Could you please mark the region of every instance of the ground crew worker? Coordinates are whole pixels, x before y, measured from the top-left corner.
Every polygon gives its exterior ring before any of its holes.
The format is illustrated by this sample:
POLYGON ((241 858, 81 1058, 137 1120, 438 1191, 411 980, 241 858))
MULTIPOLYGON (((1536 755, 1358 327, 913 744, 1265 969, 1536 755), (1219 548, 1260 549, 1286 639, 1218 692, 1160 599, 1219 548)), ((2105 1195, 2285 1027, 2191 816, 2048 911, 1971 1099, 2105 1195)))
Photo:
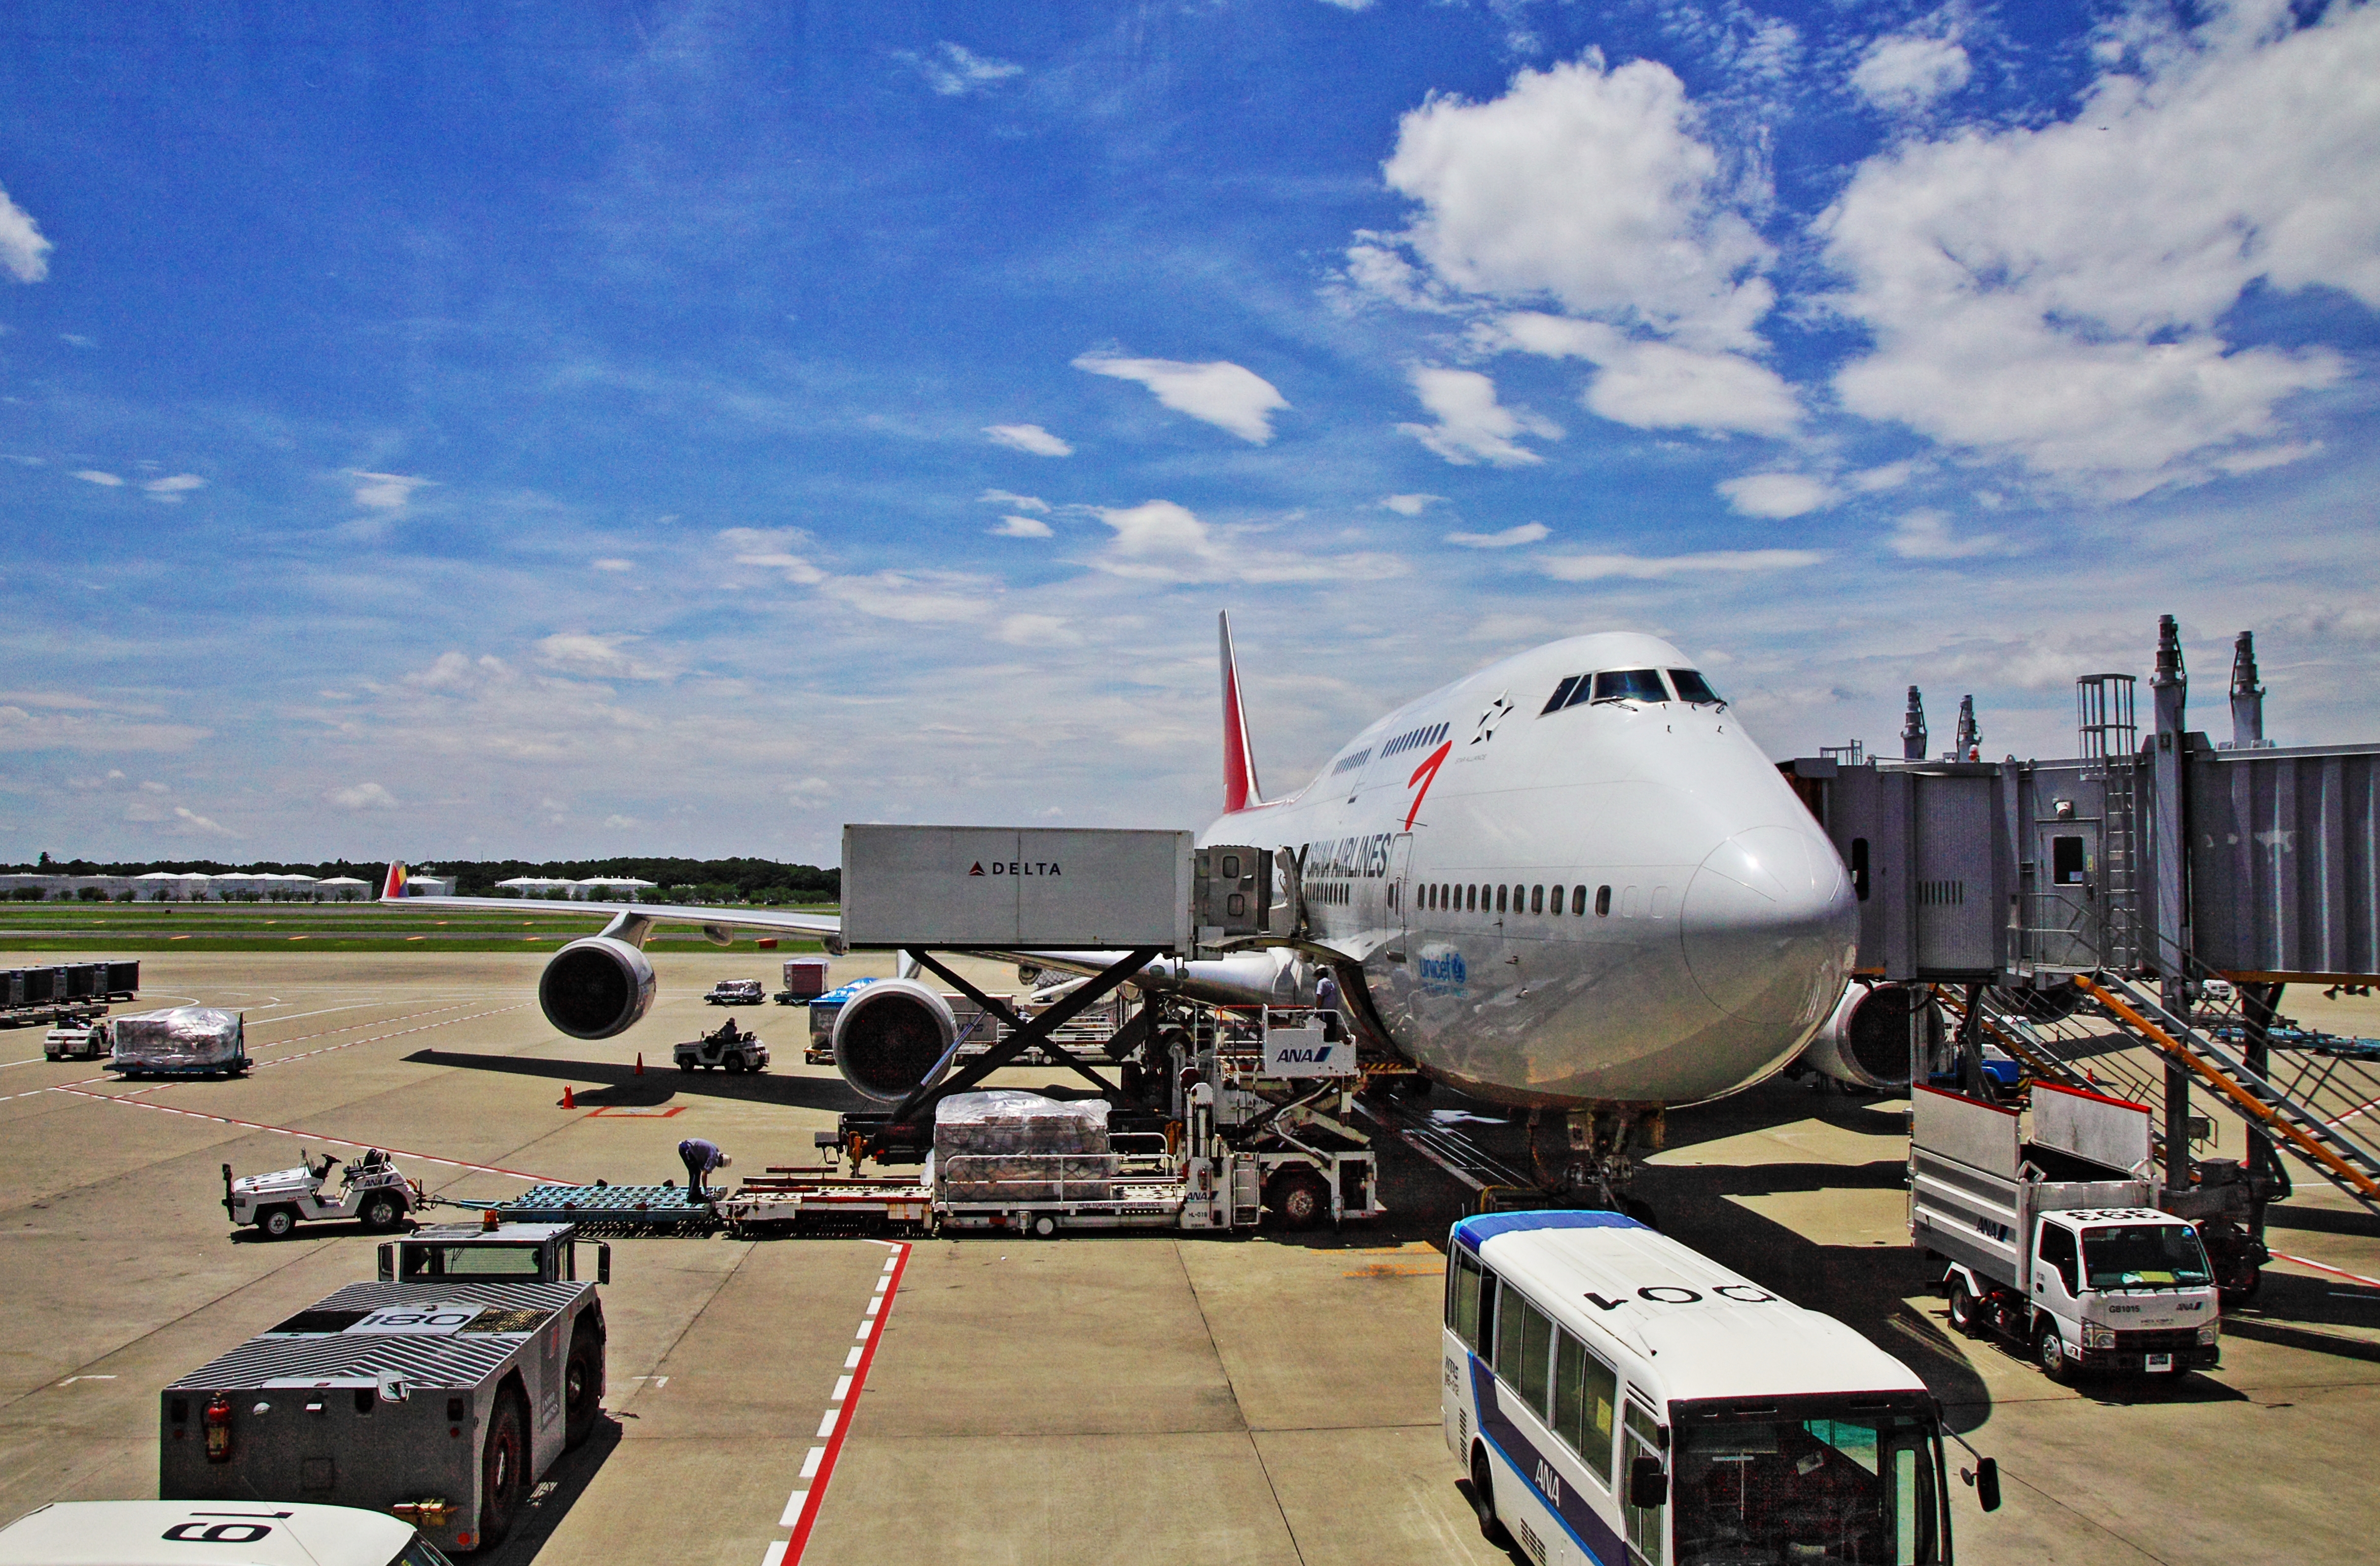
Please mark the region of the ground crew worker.
POLYGON ((689 1200, 705 1201, 709 1198, 704 1177, 712 1170, 729 1167, 733 1159, 713 1143, 700 1138, 689 1138, 679 1143, 678 1153, 687 1171, 689 1200))

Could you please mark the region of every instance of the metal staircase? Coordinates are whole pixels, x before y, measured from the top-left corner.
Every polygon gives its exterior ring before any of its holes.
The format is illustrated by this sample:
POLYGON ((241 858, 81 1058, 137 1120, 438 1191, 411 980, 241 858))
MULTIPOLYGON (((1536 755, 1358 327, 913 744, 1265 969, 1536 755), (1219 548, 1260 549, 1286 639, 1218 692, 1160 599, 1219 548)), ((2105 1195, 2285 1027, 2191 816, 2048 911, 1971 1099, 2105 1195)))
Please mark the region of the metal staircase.
POLYGON ((2076 977, 2076 986, 2105 1007, 2128 1037, 2161 1058, 2188 1071, 2227 1108, 2369 1209, 2380 1213, 2380 1074, 2352 1059, 2282 1050, 2281 1070, 2253 1071, 2240 1053, 2170 1012, 2142 988, 2111 973, 2076 977))

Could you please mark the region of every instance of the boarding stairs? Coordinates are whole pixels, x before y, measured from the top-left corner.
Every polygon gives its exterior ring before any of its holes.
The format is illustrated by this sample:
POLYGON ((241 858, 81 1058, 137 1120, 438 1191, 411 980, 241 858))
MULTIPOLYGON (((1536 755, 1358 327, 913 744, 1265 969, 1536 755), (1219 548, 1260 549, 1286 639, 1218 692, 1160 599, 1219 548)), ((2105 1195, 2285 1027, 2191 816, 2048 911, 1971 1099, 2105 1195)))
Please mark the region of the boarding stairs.
MULTIPOLYGON (((2216 1036, 2237 1031, 2217 1019, 2194 1022, 2171 1012, 2143 986, 2109 972, 2076 977, 2076 987, 2100 1005, 2129 1042, 2187 1072, 2226 1109, 2286 1149, 2364 1208, 2380 1213, 2380 1070, 2346 1055, 2271 1047, 2265 1070, 2252 1069, 2243 1050, 2216 1036)), ((2057 1069, 2043 1074, 2048 1080, 2092 1087, 2155 1106, 2164 1096, 2155 1075, 2115 1054, 2071 1050, 2078 1029, 2028 1025, 2001 1010, 1993 1032, 2002 1043, 2020 1035, 2030 1048, 2018 1059, 2033 1054, 2057 1069)))

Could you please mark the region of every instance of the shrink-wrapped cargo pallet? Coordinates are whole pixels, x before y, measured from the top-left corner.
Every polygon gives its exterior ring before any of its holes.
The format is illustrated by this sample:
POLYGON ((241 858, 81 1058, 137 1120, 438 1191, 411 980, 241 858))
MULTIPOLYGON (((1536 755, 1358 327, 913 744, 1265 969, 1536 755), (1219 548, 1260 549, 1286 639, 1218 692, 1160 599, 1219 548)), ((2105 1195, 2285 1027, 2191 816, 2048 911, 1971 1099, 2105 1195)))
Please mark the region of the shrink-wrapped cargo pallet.
POLYGON ((245 1064, 242 1018, 236 1013, 200 1006, 188 1006, 114 1018, 106 1024, 112 1042, 111 1068, 129 1073, 164 1072, 177 1073, 237 1070, 245 1064))
POLYGON ((933 1152, 937 1176, 944 1199, 955 1202, 1049 1201, 1110 1200, 1117 1161, 1109 1152, 1107 1100, 1062 1101, 1011 1088, 953 1094, 938 1104, 933 1152))

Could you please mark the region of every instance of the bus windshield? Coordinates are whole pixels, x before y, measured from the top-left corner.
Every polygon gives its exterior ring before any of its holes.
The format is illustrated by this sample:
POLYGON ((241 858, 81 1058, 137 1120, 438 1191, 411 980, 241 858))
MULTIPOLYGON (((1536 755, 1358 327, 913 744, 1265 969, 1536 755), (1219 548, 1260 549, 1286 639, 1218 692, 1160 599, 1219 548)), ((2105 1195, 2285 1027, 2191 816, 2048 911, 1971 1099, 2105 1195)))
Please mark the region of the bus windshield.
POLYGON ((1761 1566, 1819 1562, 1853 1566, 1924 1566, 1942 1559, 1937 1485, 1938 1441, 1931 1416, 1915 1412, 1849 1411, 1798 1404, 1786 1413, 1772 1403, 1734 1413, 1721 1407, 1678 1422, 1671 1490, 1676 1566, 1761 1566))
POLYGON ((2082 1241, 2087 1286, 2094 1290, 2203 1288, 2208 1283, 2211 1272, 2194 1229, 2185 1224, 2127 1224, 2085 1229, 2082 1241))

